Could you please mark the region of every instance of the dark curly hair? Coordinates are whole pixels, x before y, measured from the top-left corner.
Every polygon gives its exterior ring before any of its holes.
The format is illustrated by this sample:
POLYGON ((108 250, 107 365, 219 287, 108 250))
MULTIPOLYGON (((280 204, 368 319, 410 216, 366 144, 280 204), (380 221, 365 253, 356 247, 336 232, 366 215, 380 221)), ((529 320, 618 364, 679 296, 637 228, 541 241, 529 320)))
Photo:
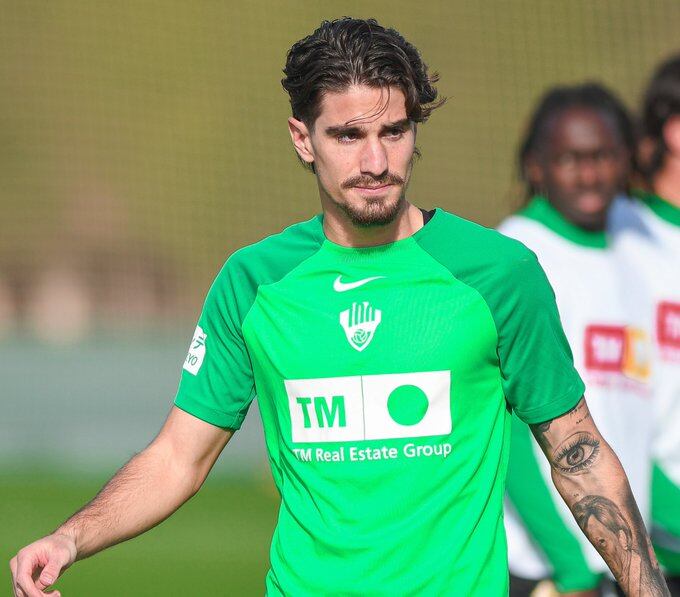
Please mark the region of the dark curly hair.
POLYGON ((663 165, 667 149, 663 136, 663 129, 666 122, 669 118, 680 113, 680 53, 663 62, 654 73, 648 86, 643 100, 642 115, 642 133, 644 138, 651 141, 653 146, 652 153, 642 168, 643 174, 649 180, 663 165))
POLYGON ((526 164, 530 155, 536 153, 544 142, 551 122, 559 115, 569 109, 577 107, 587 108, 602 113, 612 121, 617 132, 630 155, 632 170, 636 165, 636 143, 637 137, 633 122, 625 105, 608 89, 597 83, 587 83, 579 85, 555 87, 547 91, 539 101, 530 119, 528 127, 519 147, 517 159, 518 175, 525 185, 527 199, 539 192, 527 177, 526 164))
POLYGON ((288 52, 282 84, 289 95, 293 116, 312 128, 320 110, 320 106, 324 93, 341 91, 354 84, 361 84, 376 87, 397 87, 405 94, 407 117, 416 124, 427 120, 433 110, 443 103, 444 99, 437 100, 437 91, 433 84, 439 79, 436 73, 430 74, 417 49, 403 38, 396 30, 382 27, 373 19, 342 18, 324 22, 310 35, 294 44, 288 52))

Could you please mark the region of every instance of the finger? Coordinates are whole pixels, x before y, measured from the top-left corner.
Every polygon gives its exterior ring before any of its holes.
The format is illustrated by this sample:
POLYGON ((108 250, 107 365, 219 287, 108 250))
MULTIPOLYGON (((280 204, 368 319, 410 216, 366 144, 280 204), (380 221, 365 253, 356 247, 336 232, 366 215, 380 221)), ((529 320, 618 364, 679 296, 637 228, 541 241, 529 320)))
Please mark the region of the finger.
POLYGON ((31 575, 32 569, 38 564, 32 559, 18 559, 17 566, 16 584, 23 593, 19 593, 19 597, 43 597, 45 594, 35 586, 35 584, 31 575))
POLYGON ((41 591, 55 583, 60 574, 63 567, 66 563, 63 559, 55 556, 52 556, 45 566, 35 582, 36 587, 41 591))
POLYGON ((15 556, 10 560, 9 565, 11 573, 12 579, 12 588, 14 597, 19 597, 18 589, 16 581, 17 558, 15 556))
POLYGON ((21 588, 18 582, 18 581, 15 580, 12 585, 15 597, 26 597, 25 593, 21 588))
POLYGON ((13 580, 13 585, 12 585, 15 597, 26 597, 26 593, 22 589, 19 576, 20 572, 19 557, 15 556, 10 562, 10 568, 12 572, 13 580))

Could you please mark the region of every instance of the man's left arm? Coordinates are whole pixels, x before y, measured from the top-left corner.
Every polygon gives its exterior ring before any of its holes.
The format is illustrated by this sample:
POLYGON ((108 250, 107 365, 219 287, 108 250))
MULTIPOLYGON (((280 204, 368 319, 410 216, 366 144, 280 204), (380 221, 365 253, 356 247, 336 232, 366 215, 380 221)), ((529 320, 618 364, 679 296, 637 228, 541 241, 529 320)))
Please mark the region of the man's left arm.
POLYGON ((670 595, 653 551, 649 537, 633 496, 625 473, 616 455, 600 434, 589 412, 585 399, 581 399, 575 407, 563 415, 546 422, 530 425, 536 439, 550 462, 553 482, 586 536, 605 560, 619 584, 628 596, 670 595))

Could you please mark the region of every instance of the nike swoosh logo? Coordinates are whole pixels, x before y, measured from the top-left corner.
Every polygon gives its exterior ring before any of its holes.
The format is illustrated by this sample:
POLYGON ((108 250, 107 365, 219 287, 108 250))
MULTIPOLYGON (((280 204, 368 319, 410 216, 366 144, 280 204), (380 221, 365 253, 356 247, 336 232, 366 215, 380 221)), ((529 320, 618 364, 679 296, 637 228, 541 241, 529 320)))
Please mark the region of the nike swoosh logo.
POLYGON ((370 282, 379 279, 385 278, 385 276, 376 276, 363 279, 354 282, 348 283, 343 283, 341 280, 341 276, 338 276, 335 280, 333 284, 333 289, 337 292, 344 292, 352 290, 370 282))

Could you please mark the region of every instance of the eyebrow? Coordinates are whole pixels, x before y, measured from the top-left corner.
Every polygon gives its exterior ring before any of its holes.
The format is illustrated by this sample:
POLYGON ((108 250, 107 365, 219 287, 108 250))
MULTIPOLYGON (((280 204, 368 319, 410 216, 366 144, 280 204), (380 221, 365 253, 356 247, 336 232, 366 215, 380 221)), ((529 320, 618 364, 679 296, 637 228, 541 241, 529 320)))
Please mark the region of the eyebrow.
MULTIPOLYGON (((329 136, 337 136, 345 134, 355 134, 363 132, 363 127, 356 125, 333 125, 335 126, 330 126, 325 129, 325 133, 329 136)), ((406 118, 395 122, 384 124, 381 128, 381 133, 387 130, 400 129, 404 130, 410 126, 410 118, 406 118)))

